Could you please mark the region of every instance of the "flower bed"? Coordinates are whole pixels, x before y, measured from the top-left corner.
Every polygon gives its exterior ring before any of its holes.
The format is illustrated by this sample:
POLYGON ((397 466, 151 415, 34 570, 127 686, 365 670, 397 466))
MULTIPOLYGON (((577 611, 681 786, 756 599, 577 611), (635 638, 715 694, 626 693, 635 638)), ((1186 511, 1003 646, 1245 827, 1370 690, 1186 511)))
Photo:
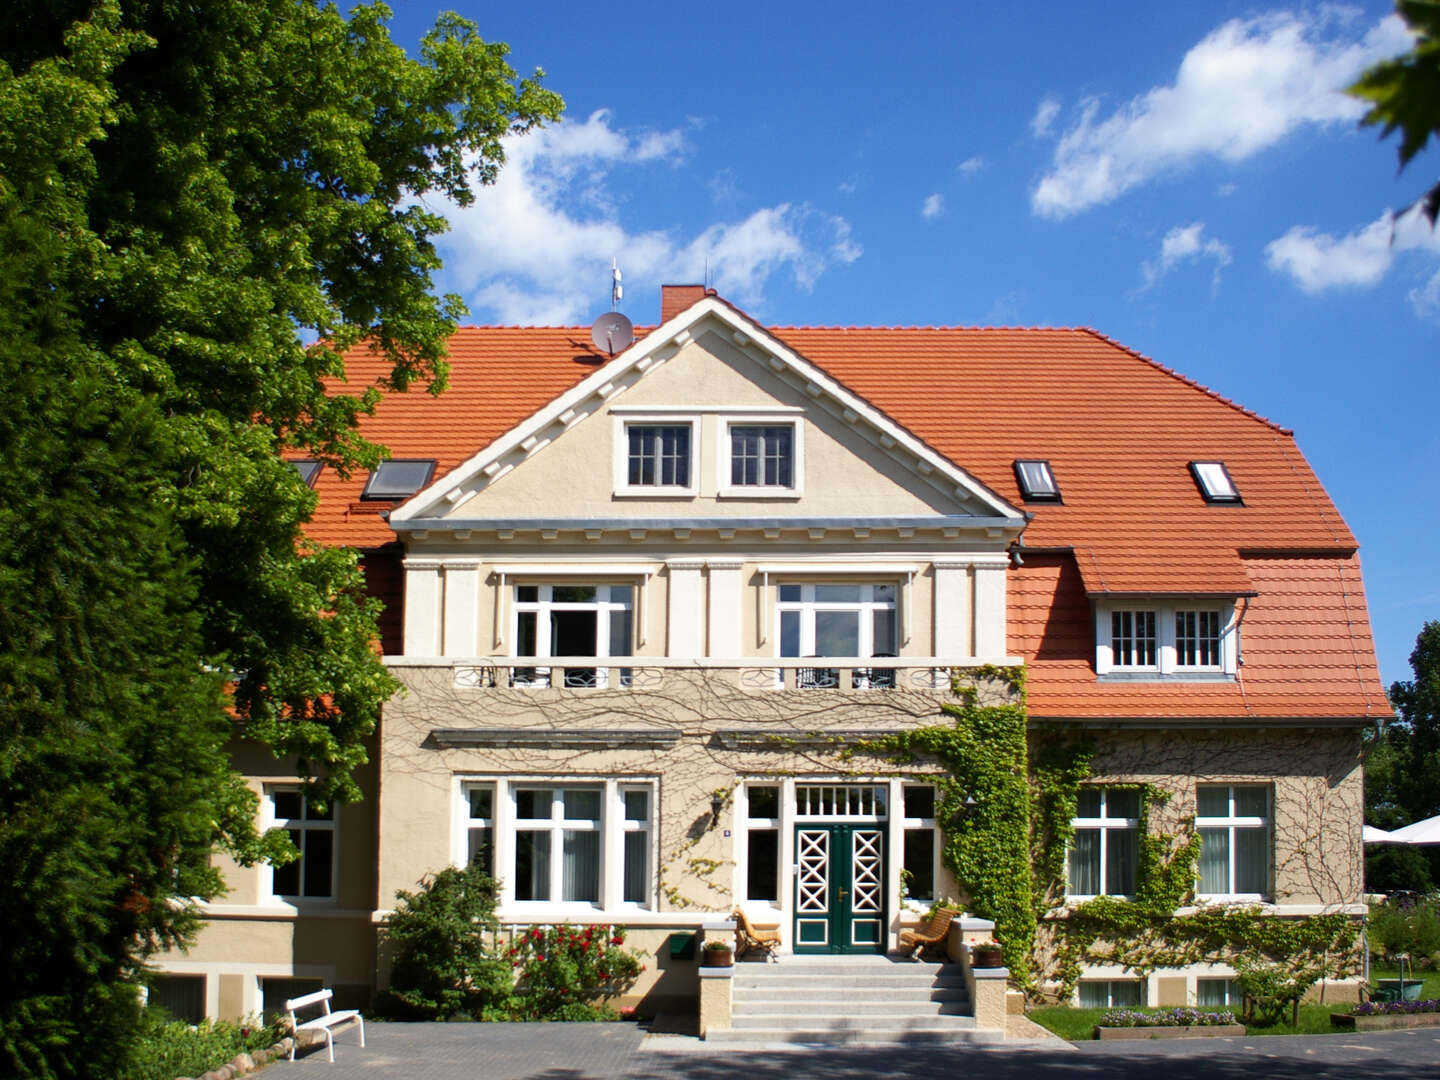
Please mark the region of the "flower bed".
POLYGON ((1240 1036, 1245 1034, 1245 1028, 1237 1022, 1234 1014, 1228 1011, 1204 1011, 1192 1008, 1173 1008, 1159 1012, 1145 1012, 1126 1009, 1115 1009, 1103 1014, 1094 1029, 1094 1037, 1101 1040, 1212 1037, 1240 1036))
POLYGON ((1440 1026, 1440 999, 1428 999, 1416 1001, 1396 1001, 1390 1002, 1372 1001, 1358 1004, 1348 1013, 1332 1013, 1331 1022, 1338 1027, 1351 1028, 1358 1031, 1440 1026))

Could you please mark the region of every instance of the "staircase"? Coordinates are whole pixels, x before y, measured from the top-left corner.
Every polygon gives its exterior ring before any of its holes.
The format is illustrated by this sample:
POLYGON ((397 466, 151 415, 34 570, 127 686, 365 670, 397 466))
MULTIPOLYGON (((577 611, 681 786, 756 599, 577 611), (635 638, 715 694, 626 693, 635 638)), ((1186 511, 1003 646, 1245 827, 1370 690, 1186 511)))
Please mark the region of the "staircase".
POLYGON ((950 1043, 999 1041, 1002 1033, 977 1030, 964 978, 958 965, 894 960, 881 956, 788 956, 774 964, 736 963, 732 985, 732 1028, 707 1032, 706 1042, 730 1044, 802 1043, 835 1044, 922 1042, 950 1043))

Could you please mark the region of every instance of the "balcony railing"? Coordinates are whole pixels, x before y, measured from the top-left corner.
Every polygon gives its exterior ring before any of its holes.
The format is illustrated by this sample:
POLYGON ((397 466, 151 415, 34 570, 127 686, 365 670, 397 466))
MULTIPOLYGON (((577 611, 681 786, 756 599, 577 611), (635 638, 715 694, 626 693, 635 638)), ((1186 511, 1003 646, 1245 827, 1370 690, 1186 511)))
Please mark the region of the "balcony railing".
POLYGON ((875 691, 932 691, 949 689, 952 668, 979 665, 975 657, 946 662, 934 657, 837 658, 691 659, 636 657, 617 658, 611 657, 552 657, 538 663, 536 658, 460 658, 448 660, 390 657, 393 666, 452 667, 455 687, 477 689, 557 690, 659 689, 682 672, 690 680, 698 674, 708 679, 756 692, 875 691))

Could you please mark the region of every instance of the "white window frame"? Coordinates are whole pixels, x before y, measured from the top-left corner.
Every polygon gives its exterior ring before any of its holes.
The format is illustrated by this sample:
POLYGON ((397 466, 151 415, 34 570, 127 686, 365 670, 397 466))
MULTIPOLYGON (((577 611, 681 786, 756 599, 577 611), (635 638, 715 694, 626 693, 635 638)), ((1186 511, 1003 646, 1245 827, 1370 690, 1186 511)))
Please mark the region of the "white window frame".
MULTIPOLYGON (((542 661, 552 657, 550 642, 551 615, 555 612, 590 611, 596 614, 596 660, 628 658, 635 654, 637 642, 636 600, 640 584, 630 582, 604 583, 587 580, 539 581, 521 579, 512 582, 509 636, 511 659, 518 661, 536 660, 535 665, 516 663, 513 670, 534 666, 536 678, 527 681, 516 678, 512 685, 518 688, 550 687, 550 670, 542 661), (610 652, 609 614, 627 610, 631 613, 630 653, 616 655, 610 652), (536 617, 535 657, 518 655, 520 617, 522 613, 534 613, 536 617), (553 590, 557 587, 594 587, 597 598, 593 601, 553 601, 553 590), (630 603, 612 600, 613 588, 630 589, 630 603), (521 601, 518 590, 530 587, 537 588, 537 601, 521 601)), ((609 668, 603 664, 596 664, 594 689, 603 689, 608 686, 609 668)))
MULTIPOLYGON (((904 842, 909 833, 928 831, 932 834, 932 863, 930 871, 935 894, 941 893, 940 868, 940 858, 942 842, 937 817, 915 818, 906 816, 904 796, 909 789, 928 788, 932 793, 934 809, 938 812, 941 796, 938 786, 932 783, 906 783, 901 786, 896 814, 900 818, 901 848, 895 856, 903 870, 905 862, 904 842)), ((902 900, 906 906, 926 907, 940 899, 938 895, 926 897, 912 897, 907 893, 902 900)))
POLYGON ((698 493, 698 476, 701 465, 699 451, 700 436, 698 417, 657 414, 627 414, 614 416, 614 461, 613 484, 615 497, 627 498, 695 497, 698 493), (634 484, 629 483, 629 429, 633 427, 653 428, 664 427, 685 427, 689 429, 689 481, 688 485, 634 484))
POLYGON ((889 610, 893 615, 895 644, 898 654, 901 635, 899 599, 903 585, 897 581, 778 581, 772 583, 775 590, 773 637, 778 656, 782 645, 781 629, 784 612, 798 611, 801 615, 799 657, 821 657, 815 651, 815 616, 820 611, 856 611, 858 615, 858 659, 874 659, 874 612, 889 610), (855 586, 863 590, 870 590, 868 599, 837 601, 819 601, 814 598, 816 589, 832 586, 855 586), (802 591, 801 600, 781 600, 781 589, 798 586, 802 591), (888 601, 874 599, 874 589, 885 587, 892 589, 892 599, 888 601))
MULTIPOLYGON (((338 807, 332 803, 330 819, 326 820, 307 819, 303 816, 308 800, 302 784, 266 784, 262 798, 261 833, 272 828, 290 829, 294 828, 303 831, 325 831, 331 834, 330 891, 328 895, 281 894, 274 891, 274 867, 265 864, 261 877, 260 902, 287 905, 297 907, 307 905, 333 905, 336 901, 338 886, 340 839, 338 824, 338 807), (297 794, 302 800, 302 817, 298 819, 280 817, 276 812, 274 798, 277 793, 297 794)), ((304 862, 306 845, 302 839, 299 872, 302 891, 304 886, 304 862)))
POLYGON ((1242 1003, 1243 995, 1239 988, 1238 981, 1235 975, 1208 975, 1196 977, 1195 1003, 1198 1008, 1232 1008, 1239 1007, 1242 1003), (1214 983, 1225 984, 1224 1002, 1200 1002, 1202 984, 1214 984, 1214 983))
POLYGON ((1151 600, 1117 601, 1095 604, 1096 675, 1135 673, 1143 675, 1172 677, 1234 675, 1238 665, 1238 627, 1234 621, 1235 601, 1230 599, 1180 598, 1151 600), (1116 662, 1112 647, 1112 614, 1127 611, 1148 611, 1154 613, 1156 628, 1156 663, 1152 665, 1125 665, 1116 662), (1219 662, 1214 664, 1181 665, 1176 623, 1180 613, 1217 613, 1219 628, 1219 662))
POLYGON ((1195 827, 1198 836, 1200 829, 1225 829, 1227 833, 1227 880, 1233 891, 1206 893, 1200 891, 1200 863, 1196 864, 1196 899, 1201 902, 1236 902, 1259 903, 1267 899, 1273 886, 1275 856, 1272 824, 1274 813, 1274 791, 1272 786, 1264 783, 1236 783, 1197 784, 1195 827), (1236 832, 1241 829, 1262 831, 1266 841, 1266 889, 1261 892, 1240 893, 1233 890, 1236 879, 1236 832), (1266 815, 1262 816, 1240 816, 1235 813, 1237 789, 1260 790, 1265 794, 1266 815), (1225 789, 1228 812, 1226 816, 1201 816, 1199 812, 1199 792, 1201 788, 1225 789))
POLYGON ((551 918, 619 916, 657 909, 657 849, 660 782, 652 776, 543 775, 529 776, 460 775, 455 778, 451 862, 464 867, 469 855, 469 791, 477 786, 493 789, 492 810, 493 863, 501 913, 539 921, 551 918), (563 884, 563 831, 567 829, 594 830, 600 834, 599 901, 516 900, 513 878, 517 836, 516 793, 522 789, 549 789, 552 793, 550 829, 552 837, 549 872, 552 897, 560 895, 563 884), (639 831, 646 835, 645 900, 640 903, 624 901, 625 835, 639 831), (601 791, 601 815, 599 819, 565 820, 561 790, 594 789, 601 791), (626 815, 625 791, 642 789, 648 793, 648 822, 631 821, 626 815))
MULTIPOLYGON (((1103 896, 1127 899, 1133 894, 1111 891, 1108 876, 1109 834, 1115 831, 1133 831, 1136 837, 1137 873, 1138 867, 1140 818, 1111 817, 1108 812, 1109 793, 1120 785, 1098 786, 1092 790, 1099 790, 1101 803, 1099 817, 1081 817, 1077 815, 1072 821, 1072 828, 1077 829, 1096 830, 1100 833, 1099 866, 1100 892, 1092 894, 1075 892, 1070 881, 1069 851, 1066 858, 1066 899, 1083 900, 1103 896)), ((1143 798, 1143 794, 1135 790, 1137 798, 1143 798)))
POLYGON ((1131 978, 1082 978, 1077 984, 1075 990, 1075 1006, 1082 1007, 1123 1008, 1128 1007, 1140 1008, 1147 1007, 1148 995, 1148 980, 1131 978), (1104 984, 1106 1004, 1102 1006, 1088 1005, 1082 1004, 1081 991, 1082 986, 1092 987, 1104 984), (1134 1004, 1124 1003, 1116 1006, 1114 990, 1116 985, 1139 986, 1139 1002, 1134 1004))
MULTIPOLYGON (((737 793, 735 819, 739 836, 737 842, 737 901, 749 905, 762 905, 777 909, 783 904, 787 884, 793 880, 783 861, 786 836, 786 788, 779 778, 749 781, 741 785, 737 793), (751 832, 773 832, 776 837, 777 863, 774 899, 752 899, 749 895, 749 836, 751 832), (751 791, 758 788, 773 788, 776 793, 776 816, 765 818, 749 816, 751 791)), ((793 812, 789 817, 793 830, 793 812)))
POLYGON ((804 435, 805 425, 802 417, 791 415, 747 414, 721 417, 717 423, 716 474, 716 489, 719 498, 750 499, 794 499, 803 495, 804 483, 804 435), (752 485, 739 485, 732 483, 731 432, 733 427, 789 427, 792 433, 792 486, 758 484, 752 485))

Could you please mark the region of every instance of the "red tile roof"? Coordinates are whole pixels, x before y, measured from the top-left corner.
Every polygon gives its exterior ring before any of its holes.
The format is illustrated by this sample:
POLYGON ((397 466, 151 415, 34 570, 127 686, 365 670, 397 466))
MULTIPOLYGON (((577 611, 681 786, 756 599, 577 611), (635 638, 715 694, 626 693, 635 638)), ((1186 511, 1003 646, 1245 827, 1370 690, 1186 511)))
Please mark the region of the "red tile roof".
MULTIPOLYGON (((1375 665, 1353 537, 1298 448, 1290 432, 1089 329, 780 327, 769 332, 1003 497, 1035 515, 1025 532, 1026 568, 1012 575, 1011 646, 1034 660, 1031 702, 1037 714, 1198 716, 1363 715, 1387 712, 1375 665), (1243 626, 1247 664, 1240 682, 1216 684, 1098 684, 1093 669, 1093 630, 1086 593, 1255 595, 1243 626), (1206 504, 1187 471, 1191 460, 1222 460, 1244 500, 1239 506, 1206 504), (1064 503, 1024 503, 1012 470, 1015 459, 1050 460, 1064 503), (1044 558, 1045 549, 1074 557, 1044 558)), ((435 457, 439 478, 594 371, 605 359, 590 345, 588 328, 463 328, 452 338, 450 387, 443 395, 389 394, 360 430, 401 457, 435 457)), ((365 475, 343 481, 327 468, 316 481, 321 503, 307 532, 318 541, 374 548, 396 538, 374 506, 358 502, 365 475)), ((349 360, 350 384, 358 388, 380 377, 380 362, 358 354, 349 360)))

